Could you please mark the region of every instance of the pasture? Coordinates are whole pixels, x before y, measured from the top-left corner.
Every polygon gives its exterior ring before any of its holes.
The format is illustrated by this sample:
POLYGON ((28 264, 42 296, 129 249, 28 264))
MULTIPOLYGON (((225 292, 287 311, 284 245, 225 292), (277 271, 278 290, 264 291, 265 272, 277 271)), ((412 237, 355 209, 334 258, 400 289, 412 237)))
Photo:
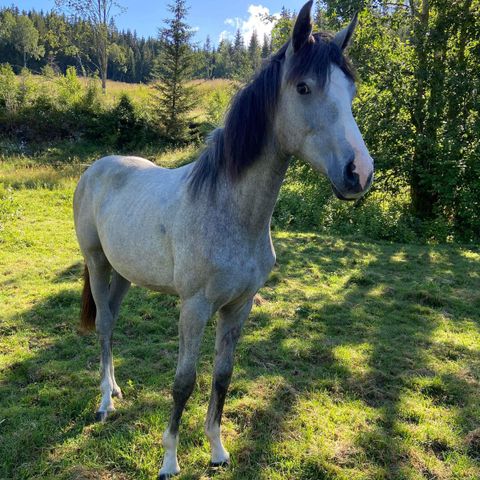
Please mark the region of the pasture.
MULTIPOLYGON (((251 314, 237 352, 237 363, 225 409, 223 429, 226 446, 232 456, 232 466, 227 470, 210 471, 208 442, 202 431, 210 387, 214 327, 208 326, 198 370, 197 386, 184 415, 180 435, 179 459, 182 469, 181 479, 350 479, 479 479, 480 471, 480 250, 472 247, 407 245, 275 230, 274 235, 278 263, 251 314)), ((94 335, 79 336, 78 323, 82 262, 74 234, 71 208, 74 186, 83 167, 73 165, 60 169, 23 162, 12 163, 7 157, 0 165, 0 396, 0 479, 154 479, 162 458, 161 437, 168 420, 177 351, 177 299, 135 287, 127 295, 114 336, 115 373, 126 398, 116 402, 117 412, 104 424, 93 424, 94 412, 99 400, 99 349, 94 335)), ((191 150, 156 157, 160 164, 173 165, 191 158, 191 150)))

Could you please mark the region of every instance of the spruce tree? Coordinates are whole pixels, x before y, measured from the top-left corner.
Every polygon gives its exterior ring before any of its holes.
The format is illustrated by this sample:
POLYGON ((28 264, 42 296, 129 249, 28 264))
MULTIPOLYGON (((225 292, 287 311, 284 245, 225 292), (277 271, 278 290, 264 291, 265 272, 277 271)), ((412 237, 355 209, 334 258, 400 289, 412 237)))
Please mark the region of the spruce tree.
POLYGON ((237 29, 234 40, 233 45, 232 64, 233 62, 233 77, 238 80, 242 81, 246 81, 250 77, 252 70, 249 64, 247 53, 245 46, 244 40, 240 29, 237 29))
POLYGON ((215 50, 212 46, 210 37, 208 34, 205 42, 203 51, 204 55, 205 67, 205 78, 209 79, 213 78, 213 74, 215 67, 215 50))
POLYGON ((233 78, 233 49, 230 41, 226 39, 222 39, 219 44, 215 57, 215 78, 233 78))
POLYGON ((271 52, 271 42, 267 34, 264 34, 264 38, 263 43, 261 54, 262 59, 266 59, 270 56, 271 52))
POLYGON ((156 60, 153 75, 156 82, 155 87, 158 93, 156 111, 160 126, 166 138, 174 142, 185 141, 188 135, 188 118, 194 104, 194 89, 187 83, 191 80, 192 68, 192 49, 190 41, 194 33, 187 23, 186 18, 188 11, 185 0, 175 0, 174 4, 169 4, 168 8, 173 17, 165 20, 166 26, 160 30, 161 51, 156 60))
POLYGON ((248 55, 250 63, 254 71, 258 70, 261 64, 261 50, 256 30, 254 30, 251 37, 248 49, 248 55))

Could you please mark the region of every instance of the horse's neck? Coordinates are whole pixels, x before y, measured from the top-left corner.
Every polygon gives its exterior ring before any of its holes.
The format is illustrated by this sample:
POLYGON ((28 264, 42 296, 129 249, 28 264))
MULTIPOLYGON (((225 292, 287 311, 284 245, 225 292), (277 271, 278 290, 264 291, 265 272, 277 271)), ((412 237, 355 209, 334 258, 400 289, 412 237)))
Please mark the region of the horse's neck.
POLYGON ((289 159, 280 153, 274 141, 267 141, 265 147, 257 160, 243 173, 239 179, 228 186, 228 199, 231 206, 231 215, 253 234, 263 233, 268 229, 273 212, 289 163, 289 159))

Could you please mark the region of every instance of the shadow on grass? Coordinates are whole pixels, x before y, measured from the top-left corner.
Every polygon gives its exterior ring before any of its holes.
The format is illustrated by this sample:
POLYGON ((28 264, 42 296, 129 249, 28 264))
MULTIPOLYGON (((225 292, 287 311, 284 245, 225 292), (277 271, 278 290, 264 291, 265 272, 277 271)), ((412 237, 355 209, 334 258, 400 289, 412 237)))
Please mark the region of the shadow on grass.
POLYGON ((78 262, 73 264, 69 267, 58 273, 56 277, 53 281, 53 283, 60 283, 71 282, 71 281, 81 277, 83 273, 84 267, 83 262, 78 262))
MULTIPOLYGON (((339 290, 342 300, 332 302, 320 289, 318 294, 306 294, 301 290, 286 290, 286 298, 272 293, 273 301, 289 301, 295 309, 294 318, 271 330, 269 336, 243 344, 244 370, 256 371, 259 376, 280 375, 283 380, 281 386, 270 394, 270 403, 261 412, 261 419, 254 413, 250 423, 255 427, 247 431, 248 454, 235 472, 234 478, 259 478, 278 453, 274 450, 285 435, 290 418, 297 414, 297 403, 315 392, 328 392, 331 396, 359 400, 368 408, 376 410, 378 419, 374 425, 356 435, 353 456, 367 458, 372 469, 382 478, 399 478, 409 469, 420 470, 432 479, 435 475, 410 454, 407 438, 398 427, 400 421, 410 422, 401 408, 402 396, 418 391, 434 404, 445 404, 460 412, 456 425, 465 434, 478 426, 477 406, 478 385, 453 374, 438 374, 431 366, 430 349, 441 344, 433 340, 434 333, 441 323, 440 314, 457 316, 459 320, 467 318, 479 326, 480 320, 474 306, 468 305, 468 298, 458 299, 455 289, 466 286, 461 272, 479 267, 447 249, 442 250, 442 258, 431 261, 433 251, 427 251, 420 256, 413 255, 413 248, 397 246, 353 246, 348 244, 340 250, 333 245, 312 247, 309 241, 305 247, 280 242, 279 258, 286 281, 296 279, 312 286, 317 279, 309 273, 316 264, 332 274, 347 269, 352 271, 350 278, 339 290), (353 349, 364 344, 369 345, 366 373, 354 372, 337 359, 336 349, 344 347, 353 349), (288 339, 299 338, 304 348, 288 347, 288 339), (362 255, 373 256, 370 260, 356 268, 358 260, 362 255), (330 246, 338 252, 329 254, 330 246)), ((336 478, 342 465, 355 465, 355 458, 317 458, 305 452, 302 464, 284 476, 305 479, 336 478)), ((434 437, 425 447, 441 459, 445 459, 453 447, 434 437)), ((455 355, 455 350, 444 345, 445 355, 455 355)), ((474 356, 472 367, 478 364, 474 356)), ((274 273, 275 284, 279 280, 274 273)))
MULTIPOLYGON (((265 470, 276 464, 283 478, 310 479, 335 478, 345 465, 362 468, 360 457, 368 459, 369 466, 382 478, 398 478, 411 467, 432 478, 436 475, 412 456, 398 422, 416 424, 420 420, 401 409, 403 395, 420 394, 433 404, 456 408, 456 426, 465 434, 478 427, 476 385, 466 376, 436 372, 430 357, 449 360, 466 359, 473 377, 480 359, 466 348, 433 339, 443 314, 461 322, 480 323, 475 308, 458 295, 473 291, 460 272, 467 272, 479 265, 450 250, 423 250, 395 245, 365 245, 348 242, 337 244, 312 235, 295 241, 282 239, 276 241, 280 267, 262 293, 268 302, 285 304, 285 318, 277 318, 265 308, 254 310, 237 354, 236 373, 226 408, 226 421, 233 422, 239 434, 232 447, 233 470, 219 474, 220 478, 263 479, 265 470), (291 435, 290 427, 303 401, 324 393, 336 401, 355 400, 376 413, 377 421, 354 434, 353 447, 340 457, 304 453, 290 461, 288 450, 279 453, 278 444, 291 435), (357 351, 365 346, 365 362, 357 372, 339 355, 339 351, 357 351), (228 406, 253 394, 258 396, 249 408, 237 409, 228 406), (318 288, 324 281, 331 291, 318 288), (348 280, 340 279, 348 271, 348 280)), ((98 366, 99 350, 94 336, 80 337, 77 333, 79 291, 65 290, 17 316, 16 321, 25 331, 31 354, 21 358, 0 377, 1 478, 40 478, 43 471, 57 478, 80 478, 64 457, 74 458, 78 465, 84 464, 90 473, 104 471, 130 478, 149 478, 161 460, 160 437, 169 415, 169 393, 174 374, 177 348, 177 299, 133 287, 125 302, 115 334, 114 353, 119 381, 126 398, 117 404, 119 411, 106 425, 90 425, 99 399, 98 366), (130 452, 156 449, 156 465, 130 452)), ((441 438, 432 438, 422 447, 443 461, 454 448, 441 438)), ((200 371, 208 368, 213 350, 213 328, 208 329, 200 371)), ((202 445, 200 425, 192 431, 182 430, 181 444, 202 445)), ((79 262, 59 273, 54 283, 66 282, 82 273, 79 262)), ((206 406, 209 387, 204 387, 193 400, 206 406)), ((198 478, 189 465, 186 478, 198 478)), ((303 441, 303 431, 292 432, 303 441)))

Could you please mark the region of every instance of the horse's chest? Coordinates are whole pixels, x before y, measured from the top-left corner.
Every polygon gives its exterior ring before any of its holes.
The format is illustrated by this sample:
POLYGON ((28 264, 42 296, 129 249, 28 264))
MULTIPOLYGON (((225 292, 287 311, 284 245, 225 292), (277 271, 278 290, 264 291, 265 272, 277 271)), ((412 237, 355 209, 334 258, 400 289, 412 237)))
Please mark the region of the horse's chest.
POLYGON ((212 274, 208 283, 210 292, 213 296, 218 295, 219 299, 229 300, 241 297, 253 296, 264 284, 275 262, 275 256, 273 250, 269 244, 258 248, 239 248, 230 255, 222 257, 221 261, 214 263, 212 270, 212 274))

